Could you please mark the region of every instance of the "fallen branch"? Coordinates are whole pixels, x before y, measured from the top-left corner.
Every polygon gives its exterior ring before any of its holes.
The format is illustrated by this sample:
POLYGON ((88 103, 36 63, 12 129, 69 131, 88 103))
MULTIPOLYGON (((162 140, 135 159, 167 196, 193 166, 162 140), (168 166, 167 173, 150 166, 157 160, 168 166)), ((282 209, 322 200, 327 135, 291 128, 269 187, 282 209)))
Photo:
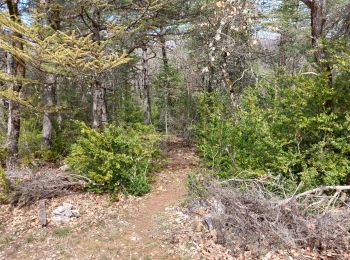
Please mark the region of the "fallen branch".
POLYGON ((86 183, 86 180, 79 180, 77 176, 73 177, 68 173, 61 172, 57 170, 51 169, 46 169, 45 172, 37 173, 33 173, 26 179, 16 179, 12 180, 10 198, 11 204, 13 204, 21 207, 22 206, 35 203, 36 201, 64 195, 73 190, 79 190, 83 189, 86 183))
MULTIPOLYGON (((280 205, 288 203, 293 200, 297 200, 303 197, 306 197, 316 193, 320 193, 317 195, 320 196, 323 192, 328 191, 335 190, 337 195, 339 193, 342 191, 350 190, 350 185, 345 185, 347 186, 324 186, 320 187, 310 190, 292 196, 284 200, 280 201, 280 205)), ((332 202, 334 198, 334 195, 331 200, 332 202)))
POLYGON ((347 230, 350 221, 349 208, 342 208, 338 210, 327 210, 327 206, 332 207, 339 198, 342 191, 350 190, 350 186, 327 186, 317 188, 297 194, 302 184, 286 200, 281 200, 262 185, 256 186, 257 183, 262 184, 257 180, 230 179, 228 182, 238 183, 240 185, 222 185, 222 182, 212 183, 208 186, 208 194, 195 204, 205 207, 197 212, 207 212, 202 218, 209 230, 215 230, 215 241, 235 254, 239 254, 247 248, 254 250, 257 255, 264 255, 268 252, 278 249, 285 250, 293 249, 297 250, 308 248, 312 250, 329 250, 339 252, 348 252, 350 236, 347 230), (309 205, 314 206, 323 210, 308 210, 309 205), (323 193, 329 191, 329 195, 320 197, 317 193, 323 193), (242 189, 242 184, 248 188, 242 189), (295 201, 302 198, 306 200, 295 201))

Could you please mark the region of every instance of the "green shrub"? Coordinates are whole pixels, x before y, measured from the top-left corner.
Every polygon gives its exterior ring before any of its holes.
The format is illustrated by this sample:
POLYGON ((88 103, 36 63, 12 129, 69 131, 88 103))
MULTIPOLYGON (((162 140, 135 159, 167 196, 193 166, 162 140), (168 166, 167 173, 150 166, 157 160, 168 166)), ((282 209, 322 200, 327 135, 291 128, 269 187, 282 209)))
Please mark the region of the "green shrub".
POLYGON ((10 198, 9 199, 10 187, 10 182, 1 166, 0 167, 0 203, 8 203, 10 198))
POLYGON ((8 154, 7 152, 7 148, 5 147, 0 147, 0 167, 5 166, 6 162, 7 154, 8 154))
POLYGON ((210 168, 216 172, 220 177, 225 178, 230 176, 232 172, 234 163, 233 164, 234 156, 232 149, 232 140, 233 126, 232 121, 228 120, 227 109, 227 100, 222 100, 224 94, 217 91, 213 93, 205 93, 199 96, 199 116, 200 120, 196 128, 197 142, 197 147, 203 158, 203 162, 205 166, 210 168))
POLYGON ((81 137, 72 146, 70 155, 66 158, 66 162, 76 173, 84 175, 89 178, 92 182, 89 187, 91 191, 100 192, 107 192, 116 193, 120 191, 130 194, 137 195, 141 195, 147 193, 150 189, 150 182, 149 173, 153 170, 155 157, 160 153, 157 145, 160 139, 159 136, 152 127, 139 124, 128 126, 123 125, 118 127, 110 125, 100 132, 98 130, 92 129, 81 123, 81 137))
POLYGON ((212 167, 220 177, 227 178, 233 176, 239 176, 240 178, 255 177, 263 175, 272 175, 295 187, 296 183, 302 182, 304 189, 322 185, 335 185, 345 183, 350 176, 350 114, 348 110, 350 103, 350 95, 347 85, 349 77, 345 74, 336 78, 332 88, 327 83, 325 79, 301 75, 297 76, 286 76, 278 77, 272 81, 253 88, 246 89, 241 98, 241 106, 230 114, 225 113, 227 104, 220 102, 219 94, 215 93, 203 99, 202 106, 205 113, 201 113, 201 120, 198 125, 198 146, 206 165, 212 167))
MULTIPOLYGON (((60 126, 54 120, 54 129, 52 137, 52 143, 50 148, 44 148, 40 147, 34 152, 32 156, 41 163, 49 162, 53 163, 62 161, 69 153, 70 148, 73 143, 73 140, 76 140, 80 134, 80 124, 75 121, 71 120, 67 120, 62 122, 60 126)), ((42 137, 40 134, 40 143, 42 139, 42 137)))

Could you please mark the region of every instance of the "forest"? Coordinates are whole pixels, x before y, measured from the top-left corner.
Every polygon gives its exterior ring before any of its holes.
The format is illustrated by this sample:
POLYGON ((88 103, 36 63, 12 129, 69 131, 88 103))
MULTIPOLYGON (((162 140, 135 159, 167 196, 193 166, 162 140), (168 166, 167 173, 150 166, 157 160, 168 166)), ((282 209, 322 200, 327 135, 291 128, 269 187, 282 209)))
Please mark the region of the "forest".
POLYGON ((350 0, 129 0, 0 0, 0 259, 350 259, 350 0))

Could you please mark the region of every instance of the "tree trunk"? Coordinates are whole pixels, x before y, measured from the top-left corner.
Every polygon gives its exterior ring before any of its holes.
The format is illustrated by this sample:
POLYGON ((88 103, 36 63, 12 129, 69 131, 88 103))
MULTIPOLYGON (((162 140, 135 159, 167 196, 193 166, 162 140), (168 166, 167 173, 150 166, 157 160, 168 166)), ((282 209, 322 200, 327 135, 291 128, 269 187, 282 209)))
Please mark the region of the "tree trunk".
MULTIPOLYGON (((55 118, 55 113, 51 111, 53 107, 56 103, 56 91, 57 79, 56 75, 52 74, 47 74, 46 76, 44 94, 44 98, 45 104, 49 110, 45 112, 43 117, 42 140, 42 148, 50 148, 52 144, 53 122, 55 118)), ((53 30, 58 31, 60 28, 61 21, 60 16, 60 9, 56 6, 51 6, 53 0, 43 0, 42 3, 45 10, 46 16, 44 23, 52 28, 53 30)))
POLYGON ((48 110, 44 113, 43 121, 42 138, 42 148, 50 148, 52 144, 53 123, 55 114, 52 110, 54 105, 55 105, 55 92, 56 76, 52 74, 48 74, 46 77, 45 87, 44 92, 44 99, 48 110))
POLYGON ((93 125, 92 123, 93 128, 98 129, 103 129, 103 128, 107 123, 107 111, 106 107, 105 94, 106 90, 101 85, 101 81, 100 83, 99 79, 95 79, 93 83, 93 125))
MULTIPOLYGON (((8 156, 6 164, 7 170, 12 170, 16 166, 18 158, 18 144, 20 131, 21 121, 21 117, 20 104, 13 100, 9 100, 9 112, 8 123, 7 144, 7 148, 8 156)), ((15 57, 9 53, 7 55, 7 73, 16 77, 25 77, 25 68, 24 61, 17 57, 15 57)), ((20 22, 19 12, 18 7, 18 1, 8 0, 6 2, 10 16, 13 21, 20 22)), ((22 85, 20 81, 9 83, 9 90, 20 93, 22 85)), ((23 44, 19 41, 13 42, 13 46, 18 49, 23 50, 23 44)), ((12 32, 13 35, 20 39, 22 38, 22 35, 16 32, 12 32)))
POLYGON ((280 35, 279 50, 279 66, 280 66, 284 68, 288 67, 287 66, 286 48, 286 42, 287 44, 286 37, 286 33, 282 31, 280 35))
POLYGON ((164 28, 161 28, 159 39, 160 39, 162 55, 162 59, 164 68, 165 76, 165 83, 164 87, 165 93, 164 97, 165 105, 164 111, 165 115, 165 131, 167 135, 169 131, 169 124, 168 126, 169 116, 169 76, 168 78, 169 70, 169 65, 167 53, 166 49, 165 30, 164 28))
POLYGON ((324 7, 325 1, 323 0, 319 0, 317 1, 313 1, 311 5, 311 15, 312 45, 315 49, 315 57, 316 61, 320 66, 320 68, 325 68, 323 60, 326 56, 324 49, 321 45, 322 38, 324 37, 324 27, 325 19, 323 11, 324 13, 324 7))
POLYGON ((142 103, 143 101, 144 119, 144 123, 148 125, 152 124, 151 119, 151 99, 150 94, 149 75, 148 77, 149 70, 149 66, 147 52, 147 48, 146 46, 142 48, 142 86, 143 98, 142 103))
POLYGON ((6 125, 5 112, 4 99, 0 98, 0 130, 1 132, 6 129, 6 125))
MULTIPOLYGON (((103 129, 107 122, 107 110, 105 94, 106 94, 106 89, 102 85, 99 77, 98 76, 94 78, 93 85, 93 122, 92 126, 96 129, 103 129)), ((101 16, 99 8, 97 8, 93 11, 92 20, 92 30, 93 40, 99 44, 101 40, 100 31, 101 16)))
MULTIPOLYGON (((17 162, 18 158, 18 145, 20 130, 21 121, 21 117, 20 104, 13 100, 9 100, 9 111, 8 122, 7 145, 8 156, 7 161, 7 169, 10 170, 14 168, 17 162)), ((8 64, 7 63, 8 69, 8 73, 17 76, 24 77, 25 72, 25 68, 19 62, 15 61, 12 55, 8 54, 7 60, 8 64)), ((9 89, 15 92, 20 92, 22 86, 20 82, 19 82, 9 84, 9 89)))
POLYGON ((324 13, 326 2, 326 0, 301 0, 309 7, 311 14, 311 28, 312 46, 314 49, 314 54, 315 60, 319 67, 321 72, 326 72, 328 76, 330 86, 332 83, 332 71, 331 67, 329 63, 325 61, 327 55, 325 50, 322 44, 322 40, 325 36, 325 30, 326 17, 324 13))
MULTIPOLYGON (((6 100, 0 96, 0 131, 1 133, 5 132, 7 128, 6 117, 7 111, 6 100)), ((7 86, 4 84, 0 84, 0 90, 4 90, 7 86)), ((7 59, 7 53, 4 53, 3 59, 5 62, 7 59)), ((0 33, 4 34, 5 33, 0 27, 0 33)))
MULTIPOLYGON (((55 82, 58 84, 54 87, 56 87, 56 106, 59 107, 61 106, 61 86, 59 82, 55 82)), ((62 127, 63 119, 62 113, 59 110, 57 113, 57 120, 58 128, 60 129, 62 127)))

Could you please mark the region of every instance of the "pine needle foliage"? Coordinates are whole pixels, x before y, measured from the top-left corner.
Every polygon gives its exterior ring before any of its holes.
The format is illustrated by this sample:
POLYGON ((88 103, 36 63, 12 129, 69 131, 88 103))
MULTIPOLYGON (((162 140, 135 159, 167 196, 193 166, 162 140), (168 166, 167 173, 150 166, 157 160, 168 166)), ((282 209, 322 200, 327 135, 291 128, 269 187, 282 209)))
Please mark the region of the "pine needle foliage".
MULTIPOLYGON (((81 35, 74 31, 53 31, 51 27, 35 23, 31 24, 19 23, 10 19, 8 14, 0 12, 0 23, 5 31, 15 32, 23 36, 22 38, 17 37, 16 34, 5 33, 0 35, 0 48, 16 57, 37 70, 53 74, 68 75, 84 75, 90 79, 97 76, 106 71, 117 67, 130 61, 130 59, 125 51, 121 53, 111 50, 110 46, 111 42, 109 38, 99 42, 94 41, 91 34, 81 35), (24 44, 23 50, 18 48, 11 43, 16 41, 24 44)), ((6 74, 8 73, 0 72, 0 80, 4 82, 20 82, 23 84, 40 84, 39 81, 26 78, 16 77, 6 74)), ((114 26, 108 26, 114 33, 121 32, 121 28, 114 26)), ((8 98, 12 98, 9 94, 1 91, 0 94, 8 98)))
POLYGON ((46 70, 45 64, 52 64, 70 72, 75 71, 92 74, 97 74, 109 69, 114 68, 129 61, 126 51, 120 54, 113 52, 108 52, 110 41, 107 40, 100 42, 93 41, 91 33, 83 37, 74 31, 61 32, 63 31, 52 32, 52 30, 49 26, 20 24, 11 20, 8 15, 0 13, 0 23, 9 30, 14 31, 24 36, 23 40, 13 35, 4 35, 0 37, 0 47, 18 57, 31 64, 35 67, 42 70, 46 70), (23 51, 11 45, 11 41, 21 41, 25 46, 25 50, 23 51))

